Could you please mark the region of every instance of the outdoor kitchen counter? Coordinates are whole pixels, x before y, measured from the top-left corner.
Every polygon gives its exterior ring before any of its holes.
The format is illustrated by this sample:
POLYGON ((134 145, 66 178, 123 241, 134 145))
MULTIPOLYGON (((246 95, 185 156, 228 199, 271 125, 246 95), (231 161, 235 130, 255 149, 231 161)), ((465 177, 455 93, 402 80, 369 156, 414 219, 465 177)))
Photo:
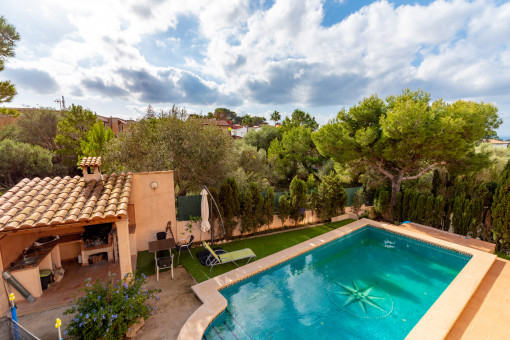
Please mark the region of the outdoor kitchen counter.
MULTIPOLYGON (((74 242, 79 242, 81 238, 81 234, 74 234, 62 236, 57 240, 39 250, 36 249, 32 246, 27 252, 26 258, 37 256, 37 258, 35 262, 31 264, 21 265, 21 261, 23 261, 23 255, 12 265, 9 266, 8 270, 33 296, 38 297, 43 294, 40 279, 40 270, 48 269, 53 270, 53 262, 57 267, 61 267, 60 246, 61 245, 74 242)), ((16 294, 16 298, 22 300, 23 298, 20 294, 16 294)), ((11 287, 10 287, 11 291, 16 291, 11 287)))
POLYGON ((36 262, 29 264, 24 265, 20 267, 19 263, 24 259, 22 254, 14 263, 10 265, 8 269, 11 273, 16 271, 34 268, 35 267, 40 267, 40 269, 49 269, 53 270, 50 262, 48 267, 41 267, 41 263, 45 261, 48 254, 53 253, 53 257, 59 257, 52 260, 59 268, 61 265, 61 263, 59 254, 56 254, 55 248, 63 244, 77 242, 81 241, 81 234, 71 234, 62 236, 57 240, 48 245, 40 247, 42 248, 37 250, 37 247, 31 246, 27 252, 26 258, 30 258, 36 256, 37 258, 36 262))

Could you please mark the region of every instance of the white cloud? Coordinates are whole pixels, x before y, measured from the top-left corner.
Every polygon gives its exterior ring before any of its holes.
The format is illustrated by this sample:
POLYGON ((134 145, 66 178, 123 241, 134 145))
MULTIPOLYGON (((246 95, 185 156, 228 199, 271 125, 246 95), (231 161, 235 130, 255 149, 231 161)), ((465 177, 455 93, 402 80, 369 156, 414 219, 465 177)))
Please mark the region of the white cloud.
MULTIPOLYGON (((323 0, 280 0, 267 10, 261 9, 259 1, 238 0, 204 1, 150 1, 94 0, 84 2, 28 0, 22 3, 14 0, 3 0, 0 9, 22 34, 16 58, 6 66, 15 69, 37 70, 51 75, 66 96, 73 100, 71 93, 83 93, 77 100, 100 106, 106 99, 97 92, 102 90, 112 96, 106 100, 119 110, 146 106, 149 100, 180 100, 176 104, 206 110, 210 107, 230 105, 252 113, 258 107, 263 114, 272 111, 268 105, 301 106, 313 113, 322 111, 321 107, 349 106, 371 93, 384 95, 400 92, 402 88, 419 86, 433 95, 447 99, 474 98, 503 105, 500 111, 510 122, 510 101, 507 96, 510 89, 510 4, 486 0, 433 1, 428 6, 412 5, 396 5, 387 1, 375 2, 357 11, 330 27, 322 27, 323 0), (179 66, 170 57, 167 65, 154 65, 145 57, 153 51, 140 49, 142 45, 151 47, 160 57, 170 52, 183 58, 179 66), (191 32, 177 31, 179 22, 185 17, 196 21, 198 26, 191 32), (181 52, 197 49, 197 54, 181 52), (132 81, 147 82, 134 85, 132 81)), ((27 99, 20 84, 20 101, 27 99)))

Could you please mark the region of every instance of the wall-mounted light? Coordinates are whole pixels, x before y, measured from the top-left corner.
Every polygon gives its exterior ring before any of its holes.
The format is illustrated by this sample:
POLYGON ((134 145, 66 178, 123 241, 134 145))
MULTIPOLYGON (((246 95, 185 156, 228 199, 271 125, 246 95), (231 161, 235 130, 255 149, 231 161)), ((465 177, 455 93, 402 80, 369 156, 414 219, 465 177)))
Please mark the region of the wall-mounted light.
POLYGON ((150 183, 150 187, 154 190, 158 187, 158 183, 155 181, 154 181, 150 183))

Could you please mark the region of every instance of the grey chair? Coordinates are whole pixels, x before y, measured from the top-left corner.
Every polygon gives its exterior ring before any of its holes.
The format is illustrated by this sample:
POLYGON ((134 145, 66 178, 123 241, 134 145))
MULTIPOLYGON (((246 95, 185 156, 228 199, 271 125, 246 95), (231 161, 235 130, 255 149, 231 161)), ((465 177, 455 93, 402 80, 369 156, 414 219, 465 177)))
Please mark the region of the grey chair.
POLYGON ((178 250, 178 263, 180 263, 180 253, 182 249, 187 249, 190 254, 190 255, 193 260, 193 256, 190 250, 194 240, 194 236, 193 235, 189 235, 187 238, 181 239, 177 242, 176 246, 176 250, 178 250), (180 242, 182 241, 183 243, 180 242))

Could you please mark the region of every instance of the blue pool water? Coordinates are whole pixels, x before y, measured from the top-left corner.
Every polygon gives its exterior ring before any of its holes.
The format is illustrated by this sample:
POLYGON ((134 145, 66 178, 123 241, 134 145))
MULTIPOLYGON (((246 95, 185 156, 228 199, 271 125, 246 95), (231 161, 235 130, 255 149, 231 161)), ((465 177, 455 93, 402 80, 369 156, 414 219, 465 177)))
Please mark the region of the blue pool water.
POLYGON ((367 226, 325 245, 283 263, 220 291, 228 301, 228 308, 216 318, 205 332, 204 339, 403 339, 411 330, 467 263, 471 257, 379 229, 367 226))

